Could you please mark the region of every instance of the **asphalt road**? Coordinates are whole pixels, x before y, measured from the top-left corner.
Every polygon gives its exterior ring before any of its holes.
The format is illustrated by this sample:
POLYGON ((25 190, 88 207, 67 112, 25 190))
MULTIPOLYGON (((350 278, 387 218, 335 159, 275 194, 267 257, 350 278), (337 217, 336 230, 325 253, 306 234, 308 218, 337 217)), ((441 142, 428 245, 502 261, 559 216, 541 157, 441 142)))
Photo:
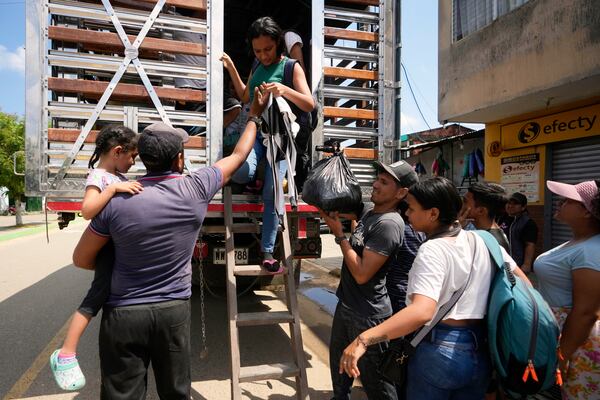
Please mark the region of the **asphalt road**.
MULTIPOLYGON (((76 269, 71 263, 72 251, 86 226, 83 221, 77 221, 64 230, 49 229, 50 243, 46 243, 45 228, 14 236, 15 230, 6 224, 0 230, 0 352, 0 399, 99 399, 100 378, 97 342, 99 318, 94 319, 80 342, 78 356, 88 384, 79 392, 63 392, 55 384, 48 365, 48 357, 62 342, 69 319, 83 297, 92 279, 92 272, 76 269), (7 233, 13 235, 6 240, 7 233)), ((338 281, 325 268, 306 263, 299 298, 300 310, 303 321, 302 329, 311 399, 328 399, 332 397, 328 363, 328 341, 331 324, 331 295, 338 281), (323 293, 329 296, 322 302, 323 293)), ((192 399, 230 399, 229 362, 226 303, 224 299, 206 295, 206 320, 208 357, 200 359, 201 340, 200 290, 195 286, 192 301, 192 399)), ((240 334, 242 365, 253 365, 291 360, 290 347, 285 325, 280 326, 243 328, 240 334)), ((244 399, 295 399, 293 379, 242 384, 244 399)), ((284 306, 280 292, 260 291, 240 298, 239 305, 241 311, 280 310, 284 306)), ((148 399, 156 399, 153 380, 150 374, 148 399)), ((364 395, 358 388, 353 398, 363 399, 364 395)))

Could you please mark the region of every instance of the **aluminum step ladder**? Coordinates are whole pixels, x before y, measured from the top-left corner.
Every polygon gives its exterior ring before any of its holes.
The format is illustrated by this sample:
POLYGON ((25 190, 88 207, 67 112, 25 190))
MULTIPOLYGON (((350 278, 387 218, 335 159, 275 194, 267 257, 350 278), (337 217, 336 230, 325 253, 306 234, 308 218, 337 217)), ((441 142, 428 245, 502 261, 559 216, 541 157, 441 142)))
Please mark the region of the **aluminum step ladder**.
POLYGON ((236 276, 258 276, 268 274, 258 265, 235 265, 235 254, 234 233, 246 231, 245 224, 234 224, 231 187, 227 186, 224 189, 224 213, 226 248, 227 292, 231 365, 231 398, 235 400, 241 399, 241 392, 240 383, 294 377, 296 385, 296 399, 309 400, 305 358, 302 341, 300 321, 293 270, 293 261, 287 217, 285 213, 283 217, 283 229, 278 231, 283 247, 283 262, 284 270, 283 275, 286 301, 288 310, 280 312, 262 312, 238 313, 236 276), (293 363, 278 363, 248 366, 241 366, 239 340, 239 327, 277 325, 284 323, 289 323, 291 348, 293 355, 293 363))

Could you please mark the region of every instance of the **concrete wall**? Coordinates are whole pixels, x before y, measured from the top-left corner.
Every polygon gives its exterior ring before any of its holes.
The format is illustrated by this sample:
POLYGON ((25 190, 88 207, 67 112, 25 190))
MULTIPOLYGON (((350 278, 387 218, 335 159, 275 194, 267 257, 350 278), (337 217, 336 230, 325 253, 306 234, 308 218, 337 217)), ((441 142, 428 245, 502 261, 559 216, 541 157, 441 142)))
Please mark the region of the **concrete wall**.
POLYGON ((597 99, 600 95, 600 7, 597 0, 531 0, 524 5, 500 17, 489 25, 456 42, 452 43, 452 0, 439 0, 439 78, 438 117, 440 121, 479 122, 487 123, 586 99, 597 99))

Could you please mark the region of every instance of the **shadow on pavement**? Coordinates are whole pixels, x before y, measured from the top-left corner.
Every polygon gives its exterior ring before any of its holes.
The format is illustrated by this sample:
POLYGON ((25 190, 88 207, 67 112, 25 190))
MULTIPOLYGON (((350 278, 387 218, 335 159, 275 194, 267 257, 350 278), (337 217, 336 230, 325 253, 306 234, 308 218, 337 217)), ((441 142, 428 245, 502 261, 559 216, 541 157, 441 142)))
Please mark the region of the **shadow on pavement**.
MULTIPOLYGON (((2 322, 0 348, 3 372, 0 376, 0 398, 3 398, 24 373, 30 368, 38 356, 61 329, 80 303, 92 279, 92 273, 68 265, 51 274, 42 280, 10 297, 0 303, 0 318, 2 322)), ((192 299, 192 363, 193 399, 229 399, 229 346, 226 301, 206 294, 205 300, 206 320, 206 332, 208 353, 205 359, 200 359, 201 343, 201 313, 199 287, 194 287, 192 299)), ((80 343, 78 357, 87 381, 86 386, 78 393, 63 392, 56 386, 45 356, 28 389, 20 398, 45 397, 52 399, 99 399, 100 377, 97 339, 100 319, 100 315, 93 319, 80 343)), ((290 341, 284 330, 279 326, 241 328, 240 334, 241 365, 254 365, 292 361, 290 341)), ((243 393, 249 399, 294 399, 295 384, 293 378, 278 381, 266 381, 242 385, 243 393)), ((331 398, 328 366, 307 351, 306 355, 311 399, 322 400, 331 398)), ((281 306, 280 300, 271 291, 247 294, 239 300, 240 312, 263 311, 281 306)), ((325 323, 310 326, 311 331, 316 328, 318 337, 328 337, 330 326, 325 323)), ((149 372, 148 399, 157 399, 152 372, 149 372)))

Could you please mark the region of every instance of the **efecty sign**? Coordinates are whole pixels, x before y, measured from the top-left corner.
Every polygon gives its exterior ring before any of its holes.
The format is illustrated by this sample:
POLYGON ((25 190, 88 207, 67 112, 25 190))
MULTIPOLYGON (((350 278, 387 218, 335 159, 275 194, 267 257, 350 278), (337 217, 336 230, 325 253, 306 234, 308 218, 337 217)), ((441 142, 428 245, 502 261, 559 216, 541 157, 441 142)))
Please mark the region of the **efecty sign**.
POLYGON ((592 106, 531 120, 505 125, 501 127, 502 149, 519 148, 597 135, 600 135, 600 103, 592 106))

